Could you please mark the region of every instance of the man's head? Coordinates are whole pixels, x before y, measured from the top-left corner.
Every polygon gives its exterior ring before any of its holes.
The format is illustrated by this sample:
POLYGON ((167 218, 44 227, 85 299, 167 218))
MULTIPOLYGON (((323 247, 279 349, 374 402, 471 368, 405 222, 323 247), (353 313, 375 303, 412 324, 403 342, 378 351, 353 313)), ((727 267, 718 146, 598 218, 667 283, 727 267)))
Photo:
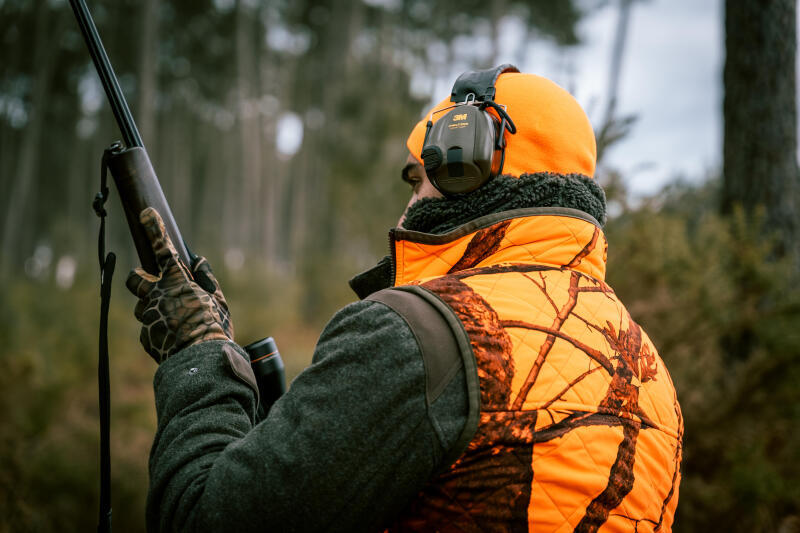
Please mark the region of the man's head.
MULTIPOLYGON (((505 131, 505 160, 502 171, 502 175, 516 177, 540 173, 549 173, 563 175, 578 175, 591 178, 595 169, 596 149, 594 133, 587 116, 575 99, 566 91, 551 81, 536 75, 514 72, 501 73, 495 83, 496 92, 494 101, 504 107, 516 126, 517 132, 514 136, 505 131)), ((426 176, 422 155, 429 116, 434 124, 447 114, 438 112, 454 104, 448 96, 431 109, 412 131, 406 143, 410 154, 403 170, 403 179, 412 185, 413 191, 409 206, 424 198, 439 198, 443 196, 426 176)), ((486 113, 497 114, 493 108, 487 108, 486 113)), ((480 189, 469 194, 481 194, 480 189)))
POLYGON ((402 227, 408 209, 419 200, 425 198, 442 198, 443 196, 432 184, 428 178, 423 165, 410 153, 402 170, 402 179, 411 186, 412 194, 406 208, 397 225, 402 227))
MULTIPOLYGON (((495 83, 496 93, 494 101, 504 107, 518 129, 516 134, 505 133, 506 145, 505 161, 502 173, 518 177, 523 174, 550 172, 561 174, 579 174, 592 177, 595 169, 596 151, 595 137, 588 117, 575 99, 566 91, 551 81, 537 75, 515 72, 506 72, 499 75, 495 83)), ((435 106, 413 129, 407 141, 408 150, 417 161, 422 162, 422 153, 428 117, 433 116, 432 120, 434 124, 444 116, 441 110, 453 105, 449 96, 435 106)), ((487 108, 486 112, 497 115, 495 109, 487 108)))

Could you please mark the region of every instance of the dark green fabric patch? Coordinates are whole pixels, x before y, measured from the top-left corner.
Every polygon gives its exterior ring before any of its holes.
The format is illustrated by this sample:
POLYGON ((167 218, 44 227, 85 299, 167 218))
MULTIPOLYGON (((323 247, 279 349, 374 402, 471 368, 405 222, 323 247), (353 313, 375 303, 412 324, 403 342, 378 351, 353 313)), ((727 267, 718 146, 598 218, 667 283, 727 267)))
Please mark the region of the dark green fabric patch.
POLYGON ((409 230, 437 234, 446 233, 470 221, 482 216, 515 209, 535 207, 563 207, 581 210, 592 216, 603 226, 606 221, 606 202, 604 190, 591 178, 578 174, 534 173, 536 174, 524 174, 519 178, 504 175, 495 178, 479 189, 466 195, 449 198, 424 198, 413 204, 407 211, 403 227, 409 230))
POLYGON ((161 364, 154 379, 158 426, 150 461, 150 488, 147 507, 148 531, 324 531, 328 532, 383 531, 436 472, 447 466, 441 463, 460 437, 468 409, 464 372, 460 372, 429 409, 426 401, 426 369, 416 339, 403 318, 383 303, 362 300, 337 312, 321 334, 311 366, 299 375, 261 423, 254 426, 256 399, 254 391, 234 374, 223 350, 234 350, 244 358, 241 348, 231 343, 210 340, 182 350, 161 364))

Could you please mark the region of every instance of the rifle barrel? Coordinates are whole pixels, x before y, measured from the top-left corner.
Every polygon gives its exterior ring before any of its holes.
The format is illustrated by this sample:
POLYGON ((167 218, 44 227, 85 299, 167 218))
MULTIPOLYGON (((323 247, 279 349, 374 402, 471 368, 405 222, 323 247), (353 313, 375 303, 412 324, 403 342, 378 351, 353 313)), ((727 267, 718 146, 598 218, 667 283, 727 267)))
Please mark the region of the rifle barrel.
POLYGON ((144 147, 142 140, 128 105, 98 33, 84 0, 70 0, 70 4, 73 10, 103 86, 125 143, 127 147, 144 147))

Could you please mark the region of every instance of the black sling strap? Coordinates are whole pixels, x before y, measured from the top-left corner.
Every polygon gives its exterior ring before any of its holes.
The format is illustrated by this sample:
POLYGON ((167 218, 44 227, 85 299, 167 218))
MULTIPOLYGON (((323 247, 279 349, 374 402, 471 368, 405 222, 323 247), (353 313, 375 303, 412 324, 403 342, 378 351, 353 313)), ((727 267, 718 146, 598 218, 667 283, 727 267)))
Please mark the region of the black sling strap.
POLYGON ((101 164, 101 188, 95 197, 92 205, 96 214, 100 219, 100 226, 98 238, 98 259, 100 268, 101 294, 98 369, 99 407, 100 419, 100 497, 98 533, 110 533, 112 512, 111 505, 110 455, 110 391, 108 337, 108 317, 111 294, 111 284, 115 266, 116 256, 112 251, 106 255, 105 244, 105 219, 107 214, 104 205, 108 198, 109 190, 107 186, 107 160, 114 147, 113 145, 104 152, 101 164))

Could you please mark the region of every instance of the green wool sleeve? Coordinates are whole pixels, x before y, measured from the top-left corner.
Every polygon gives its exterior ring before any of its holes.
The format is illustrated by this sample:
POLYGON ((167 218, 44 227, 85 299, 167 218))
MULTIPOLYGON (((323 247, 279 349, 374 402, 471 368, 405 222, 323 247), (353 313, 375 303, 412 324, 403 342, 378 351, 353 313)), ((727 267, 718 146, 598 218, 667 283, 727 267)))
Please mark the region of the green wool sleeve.
POLYGON ((310 367, 300 374, 262 422, 254 424, 256 394, 231 366, 231 349, 246 357, 238 346, 224 342, 205 342, 177 353, 160 366, 155 378, 158 427, 150 458, 150 489, 147 506, 147 522, 149 531, 369 531, 381 530, 402 510, 441 466, 442 459, 464 425, 467 399, 461 371, 434 410, 425 405, 425 371, 419 347, 406 322, 382 303, 363 301, 349 305, 334 316, 321 335, 310 367))

